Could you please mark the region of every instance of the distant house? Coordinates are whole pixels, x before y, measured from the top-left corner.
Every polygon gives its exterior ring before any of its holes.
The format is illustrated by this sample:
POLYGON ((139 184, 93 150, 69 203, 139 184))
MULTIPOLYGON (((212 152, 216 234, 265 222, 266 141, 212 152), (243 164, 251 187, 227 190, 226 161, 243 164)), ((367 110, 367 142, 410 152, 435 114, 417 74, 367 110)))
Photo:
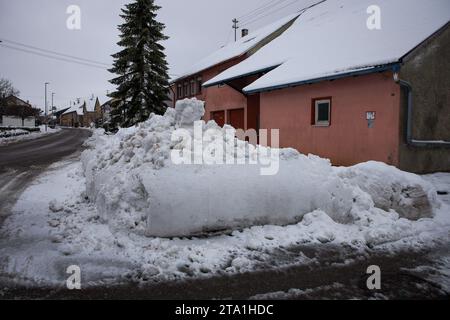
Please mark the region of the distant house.
POLYGON ((38 114, 37 110, 32 107, 30 103, 23 100, 17 97, 13 96, 8 97, 0 100, 0 127, 36 127, 36 118, 38 114))
MULTIPOLYGON (((178 99, 188 96, 197 96, 207 102, 205 120, 213 119, 220 124, 226 123, 245 128, 279 129, 281 147, 293 147, 305 154, 314 154, 330 159, 334 165, 350 165, 371 160, 381 161, 398 167, 403 170, 421 173, 450 170, 450 23, 450 0, 395 0, 328 0, 300 13, 284 32, 251 55, 238 58, 211 70, 209 75, 203 73, 201 78, 184 78, 177 80, 178 99), (373 19, 366 9, 375 4, 381 8, 381 28, 369 24, 373 19), (189 94, 189 80, 202 80, 202 88, 195 89, 203 95, 189 94)), ((234 44, 220 50, 215 54, 220 56, 234 48, 234 44)))
POLYGON ((60 110, 56 110, 49 115, 49 125, 51 126, 55 126, 61 123, 61 118, 64 113, 70 109, 71 108, 64 108, 60 110))
POLYGON ((84 103, 85 102, 81 103, 81 100, 76 100, 78 101, 73 102, 69 109, 66 110, 61 116, 60 121, 60 125, 62 126, 71 127, 75 127, 75 128, 84 126, 83 125, 83 107, 84 103))
POLYGON ((89 127, 92 125, 96 125, 99 119, 103 118, 102 117, 101 105, 98 97, 91 96, 91 98, 90 98, 84 102, 83 107, 83 126, 85 127, 89 127))
POLYGON ((100 119, 102 119, 102 110, 99 98, 93 96, 86 100, 77 99, 64 113, 60 117, 60 125, 70 127, 89 127, 92 125, 97 125, 100 119))

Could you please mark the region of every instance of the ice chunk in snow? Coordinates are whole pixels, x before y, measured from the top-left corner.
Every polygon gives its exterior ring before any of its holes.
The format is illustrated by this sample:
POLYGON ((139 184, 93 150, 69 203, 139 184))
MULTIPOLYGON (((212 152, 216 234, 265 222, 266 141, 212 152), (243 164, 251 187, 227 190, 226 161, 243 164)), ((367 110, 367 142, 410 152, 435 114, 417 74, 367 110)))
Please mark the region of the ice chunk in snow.
MULTIPOLYGON (((186 99, 177 101, 175 110, 176 112, 176 122, 181 125, 193 125, 195 121, 199 120, 204 116, 205 112, 204 106, 204 102, 199 100, 195 99, 186 99)), ((173 109, 169 109, 171 114, 173 109)))
POLYGON ((416 175, 400 171, 394 167, 381 163, 372 161, 365 163, 359 164, 353 167, 347 168, 341 172, 341 177, 346 178, 371 196, 376 206, 384 210, 394 210, 402 217, 412 220, 417 220, 421 218, 433 217, 433 209, 432 205, 436 203, 436 192, 432 186, 420 177, 416 175))
MULTIPOLYGON (((95 133, 93 139, 94 148, 85 152, 82 156, 86 179, 87 193, 96 205, 101 216, 111 227, 146 235, 167 237, 191 235, 216 230, 242 228, 254 225, 282 225, 296 223, 306 214, 319 209, 337 223, 351 223, 359 219, 360 213, 369 214, 394 210, 402 217, 413 219, 432 216, 435 199, 431 186, 417 176, 405 173, 385 165, 373 162, 349 168, 333 168, 328 160, 313 156, 302 155, 292 149, 277 150, 280 156, 278 174, 271 176, 260 176, 260 165, 227 165, 223 164, 199 165, 174 164, 170 157, 172 150, 183 150, 193 155, 197 152, 211 152, 212 147, 231 145, 243 152, 232 153, 236 160, 247 160, 264 155, 270 148, 258 148, 223 133, 231 127, 220 128, 215 122, 201 123, 200 128, 203 133, 202 150, 191 150, 186 142, 172 139, 173 132, 181 126, 194 138, 193 130, 189 127, 204 114, 203 102, 194 99, 178 101, 176 109, 169 109, 164 116, 153 116, 147 121, 134 128, 122 129, 114 136, 106 136, 101 132, 95 133)), ((225 147, 224 157, 231 155, 225 147)))

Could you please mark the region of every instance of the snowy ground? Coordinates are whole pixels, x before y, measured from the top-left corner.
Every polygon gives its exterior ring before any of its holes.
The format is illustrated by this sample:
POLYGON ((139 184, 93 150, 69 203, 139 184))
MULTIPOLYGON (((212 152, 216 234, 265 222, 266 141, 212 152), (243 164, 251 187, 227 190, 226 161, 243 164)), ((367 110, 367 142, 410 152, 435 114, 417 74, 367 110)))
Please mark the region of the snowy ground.
POLYGON ((26 141, 36 139, 42 137, 46 135, 55 133, 60 131, 61 129, 59 128, 53 129, 49 127, 45 131, 45 126, 40 126, 40 132, 36 132, 28 133, 28 132, 24 130, 14 130, 19 132, 22 131, 23 134, 5 138, 0 137, 0 146, 3 145, 7 145, 12 143, 26 141))
MULTIPOLYGON (((102 222, 96 209, 85 197, 85 179, 80 162, 63 162, 55 165, 23 193, 13 210, 13 214, 5 221, 0 237, 0 267, 3 280, 12 284, 23 284, 39 286, 59 286, 67 280, 66 268, 71 265, 81 266, 84 287, 131 281, 140 283, 233 274, 270 268, 279 268, 303 264, 313 264, 318 262, 301 253, 287 254, 289 247, 308 244, 314 245, 329 244, 349 248, 363 256, 368 249, 391 253, 404 249, 413 251, 436 246, 448 245, 450 225, 449 202, 438 211, 436 217, 410 221, 389 213, 375 217, 367 226, 335 223, 326 213, 318 211, 307 214, 300 223, 286 226, 261 226, 203 238, 149 238, 119 229, 112 229, 102 222)), ((450 191, 450 174, 437 174, 425 177, 436 185, 438 190, 450 191)), ((449 259, 444 257, 440 269, 433 272, 438 283, 448 284, 449 259)), ((295 295, 300 292, 294 290, 285 294, 295 295)), ((351 259, 344 263, 353 263, 351 259)))
MULTIPOLYGON (((412 261, 424 251, 438 252, 433 264, 419 262, 399 265, 425 275, 448 291, 450 211, 450 174, 438 174, 420 177, 377 162, 370 162, 347 168, 332 167, 329 161, 312 155, 303 155, 292 149, 270 149, 252 146, 236 139, 232 127, 219 128, 215 122, 199 122, 199 131, 204 137, 196 137, 195 123, 204 113, 203 103, 194 99, 177 102, 177 109, 169 109, 164 116, 153 116, 147 121, 134 128, 121 130, 114 137, 97 130, 87 144, 90 148, 78 159, 56 163, 23 192, 0 230, 0 283, 41 287, 62 287, 68 277, 66 269, 74 265, 81 267, 83 288, 116 285, 160 283, 169 281, 243 275, 268 270, 284 270, 297 267, 319 268, 322 264, 335 264, 352 269, 368 257, 394 257, 414 253, 412 261), (255 158, 266 160, 279 160, 279 174, 267 177, 259 174, 259 166, 218 164, 206 165, 175 164, 171 155, 182 151, 190 156, 207 155, 231 156, 231 160, 247 160, 255 158), (186 139, 173 138, 173 133, 181 128, 186 132, 186 139), (326 257, 330 246, 337 252, 337 260, 326 257), (203 141, 200 148, 192 147, 190 141, 203 141), (245 151, 234 156, 234 148, 245 151), (209 230, 229 230, 213 234, 209 230), (276 151, 277 157, 272 158, 272 151, 276 151)), ((282 297, 293 298, 311 294, 303 288, 280 293, 260 293, 270 298, 282 297)), ((313 292, 337 291, 333 281, 313 292)), ((335 270, 331 270, 331 275, 340 274, 335 270)))

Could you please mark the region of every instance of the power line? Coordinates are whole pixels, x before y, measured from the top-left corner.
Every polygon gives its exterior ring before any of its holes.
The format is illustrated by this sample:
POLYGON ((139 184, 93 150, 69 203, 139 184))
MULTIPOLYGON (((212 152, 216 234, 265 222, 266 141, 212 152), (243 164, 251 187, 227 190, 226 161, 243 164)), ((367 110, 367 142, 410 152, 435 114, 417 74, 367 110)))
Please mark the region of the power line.
POLYGON ((72 59, 83 61, 89 63, 102 65, 110 67, 109 66, 109 64, 93 60, 75 56, 50 50, 37 47, 18 42, 5 39, 0 39, 1 41, 12 44, 13 45, 19 46, 31 49, 38 51, 40 51, 54 55, 60 56, 72 59))
POLYGON ((256 10, 253 14, 248 16, 244 18, 241 18, 240 21, 245 23, 248 21, 252 20, 261 15, 273 9, 287 1, 290 1, 288 0, 279 0, 269 6, 259 9, 261 10, 256 10))
POLYGON ((245 20, 249 18, 253 15, 260 11, 263 11, 269 8, 278 4, 278 3, 286 1, 287 0, 271 0, 263 5, 254 9, 239 17, 237 18, 240 20, 245 20))
POLYGON ((294 4, 300 0, 295 0, 283 6, 269 12, 263 15, 250 20, 245 22, 242 26, 246 26, 262 19, 277 12, 294 4))
MULTIPOLYGON (((300 0, 294 0, 286 5, 270 12, 267 14, 258 18, 251 20, 243 24, 242 26, 246 26, 262 19, 272 14, 290 6, 294 4, 300 0)), ((326 0, 322 0, 318 2, 303 8, 297 11, 298 12, 302 14, 307 10, 312 8, 322 3, 328 1, 326 0)))
POLYGON ((61 57, 53 56, 46 54, 25 49, 23 48, 19 48, 4 44, 0 44, 0 46, 13 50, 14 50, 27 53, 32 54, 51 59, 65 62, 70 63, 82 65, 100 69, 105 70, 109 69, 105 66, 101 66, 87 63, 79 61, 67 59, 61 57))

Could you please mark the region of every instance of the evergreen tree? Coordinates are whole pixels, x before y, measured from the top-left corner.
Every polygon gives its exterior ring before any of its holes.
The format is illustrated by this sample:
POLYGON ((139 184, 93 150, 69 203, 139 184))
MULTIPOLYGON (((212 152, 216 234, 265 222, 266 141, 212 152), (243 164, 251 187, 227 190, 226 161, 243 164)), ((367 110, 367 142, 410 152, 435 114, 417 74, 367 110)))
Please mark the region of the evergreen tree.
POLYGON ((154 0, 135 0, 134 2, 126 5, 121 15, 125 22, 118 27, 121 33, 118 45, 124 49, 113 55, 114 61, 113 67, 109 71, 119 76, 109 81, 118 87, 111 97, 119 100, 111 113, 113 126, 129 127, 148 119, 151 113, 163 114, 166 108, 165 103, 167 97, 169 85, 168 80, 168 70, 165 53, 161 41, 168 39, 163 33, 164 24, 156 21, 156 11, 161 8, 154 4, 154 0))

